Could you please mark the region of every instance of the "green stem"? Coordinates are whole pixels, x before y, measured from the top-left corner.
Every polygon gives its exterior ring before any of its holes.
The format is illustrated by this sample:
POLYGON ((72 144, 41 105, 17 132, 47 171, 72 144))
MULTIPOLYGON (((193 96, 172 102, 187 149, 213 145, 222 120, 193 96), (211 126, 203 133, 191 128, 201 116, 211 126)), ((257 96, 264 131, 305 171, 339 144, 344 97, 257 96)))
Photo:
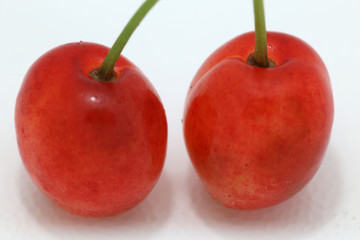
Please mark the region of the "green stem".
POLYGON ((137 27, 145 16, 158 1, 159 0, 146 0, 140 7, 127 24, 117 39, 108 53, 102 64, 99 68, 95 69, 90 72, 90 75, 93 79, 101 81, 112 81, 116 80, 116 75, 114 72, 114 68, 117 61, 120 55, 126 44, 137 27))
POLYGON ((268 59, 267 54, 267 37, 266 32, 265 17, 263 0, 255 0, 253 1, 254 5, 255 25, 255 48, 254 59, 256 63, 259 67, 265 67, 263 68, 269 67, 268 59))

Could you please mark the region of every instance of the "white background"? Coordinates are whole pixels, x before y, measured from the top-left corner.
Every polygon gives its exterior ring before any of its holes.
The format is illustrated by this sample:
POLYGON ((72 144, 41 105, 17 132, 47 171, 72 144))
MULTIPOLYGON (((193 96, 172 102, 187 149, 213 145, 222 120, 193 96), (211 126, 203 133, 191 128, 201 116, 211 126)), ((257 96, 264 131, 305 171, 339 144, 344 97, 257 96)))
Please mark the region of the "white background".
POLYGON ((0 239, 34 239, 38 240, 69 239, 277 239, 360 239, 360 109, 359 102, 360 80, 359 76, 360 64, 360 0, 304 0, 300 1, 270 0, 265 1, 267 25, 268 30, 285 32, 298 36, 313 46, 322 57, 328 68, 331 77, 335 100, 336 115, 330 145, 319 172, 305 189, 291 199, 277 206, 261 210, 245 212, 227 209, 211 199, 202 186, 191 165, 183 140, 181 119, 187 89, 197 69, 207 56, 222 44, 239 34, 253 30, 252 1, 226 0, 161 0, 143 21, 122 53, 144 71, 160 94, 167 114, 169 130, 168 147, 166 163, 159 182, 148 198, 134 209, 115 217, 99 219, 78 217, 63 211, 53 204, 37 190, 24 169, 18 153, 13 120, 15 99, 24 75, 30 66, 41 54, 54 47, 68 42, 89 41, 110 46, 143 0, 100 1, 86 0, 21 1, 17 0, 0 0, 0 221, 0 239))

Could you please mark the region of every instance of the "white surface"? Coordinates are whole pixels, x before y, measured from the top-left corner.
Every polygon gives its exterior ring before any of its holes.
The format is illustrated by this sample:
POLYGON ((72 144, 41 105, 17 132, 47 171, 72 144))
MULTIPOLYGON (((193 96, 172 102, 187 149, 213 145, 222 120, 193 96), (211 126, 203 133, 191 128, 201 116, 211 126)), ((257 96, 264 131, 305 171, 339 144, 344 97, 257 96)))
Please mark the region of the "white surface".
POLYGON ((65 212, 54 205, 38 191, 23 168, 17 149, 13 119, 15 99, 23 77, 31 63, 44 52, 60 44, 82 40, 95 42, 110 46, 130 17, 143 0, 101 1, 69 1, 62 0, 50 1, 0 0, 0 69, 1 73, 0 110, 0 239, 34 239, 38 240, 67 239, 280 239, 360 239, 360 123, 359 90, 360 43, 359 24, 360 0, 313 0, 293 1, 269 0, 265 2, 268 30, 282 31, 298 36, 314 47, 326 63, 332 80, 336 112, 332 138, 321 169, 308 186, 296 196, 280 205, 259 211, 245 212, 226 209, 211 199, 202 186, 192 168, 183 142, 181 118, 187 89, 197 69, 207 56, 218 47, 235 36, 253 29, 252 1, 227 0, 223 1, 207 0, 164 0, 159 2, 136 31, 123 53, 142 69, 155 86, 163 101, 167 114, 169 129, 168 153, 164 170, 159 183, 147 199, 133 210, 113 218, 91 219, 74 216, 65 212))

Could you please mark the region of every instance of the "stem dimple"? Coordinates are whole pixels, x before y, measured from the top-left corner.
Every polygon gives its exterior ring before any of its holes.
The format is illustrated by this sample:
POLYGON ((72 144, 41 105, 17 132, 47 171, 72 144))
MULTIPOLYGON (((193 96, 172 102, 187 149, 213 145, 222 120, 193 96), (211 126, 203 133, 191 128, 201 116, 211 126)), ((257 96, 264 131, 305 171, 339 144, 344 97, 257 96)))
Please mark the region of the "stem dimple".
POLYGON ((140 7, 133 16, 127 24, 121 33, 118 37, 105 58, 102 64, 99 68, 95 69, 90 72, 90 76, 95 80, 100 81, 112 81, 116 80, 116 75, 114 69, 116 63, 120 55, 126 44, 137 27, 146 15, 151 9, 159 0, 146 0, 140 7))
POLYGON ((257 63, 254 65, 265 68, 269 67, 269 63, 267 55, 267 39, 266 30, 265 17, 263 0, 253 0, 254 7, 255 23, 255 44, 254 61, 257 63))

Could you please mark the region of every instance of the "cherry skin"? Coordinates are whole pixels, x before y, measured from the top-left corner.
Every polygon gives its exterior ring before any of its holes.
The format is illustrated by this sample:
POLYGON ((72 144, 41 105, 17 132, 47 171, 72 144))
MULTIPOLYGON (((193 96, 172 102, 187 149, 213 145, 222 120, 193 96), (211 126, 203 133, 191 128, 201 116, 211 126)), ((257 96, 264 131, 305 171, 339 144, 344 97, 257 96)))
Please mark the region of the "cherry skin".
POLYGON ((109 50, 108 48, 97 44, 81 42, 63 45, 46 53, 33 64, 25 77, 16 102, 15 116, 17 140, 22 159, 27 170, 39 189, 59 206, 75 214, 87 216, 103 216, 114 215, 134 207, 146 197, 155 185, 163 168, 167 141, 167 124, 163 106, 154 88, 140 70, 121 55, 116 63, 114 70, 117 76, 116 81, 104 82, 93 80, 89 75, 90 71, 100 66, 109 50))
POLYGON ((197 172, 204 185, 214 199, 218 199, 227 207, 247 210, 268 207, 279 203, 291 197, 303 188, 313 177, 320 165, 329 141, 333 120, 334 107, 331 86, 326 67, 316 52, 308 44, 297 38, 283 33, 268 32, 268 56, 277 66, 269 68, 260 68, 247 63, 248 58, 254 51, 255 34, 251 32, 236 37, 215 51, 201 66, 192 82, 186 99, 184 117, 184 136, 188 153, 197 172))

